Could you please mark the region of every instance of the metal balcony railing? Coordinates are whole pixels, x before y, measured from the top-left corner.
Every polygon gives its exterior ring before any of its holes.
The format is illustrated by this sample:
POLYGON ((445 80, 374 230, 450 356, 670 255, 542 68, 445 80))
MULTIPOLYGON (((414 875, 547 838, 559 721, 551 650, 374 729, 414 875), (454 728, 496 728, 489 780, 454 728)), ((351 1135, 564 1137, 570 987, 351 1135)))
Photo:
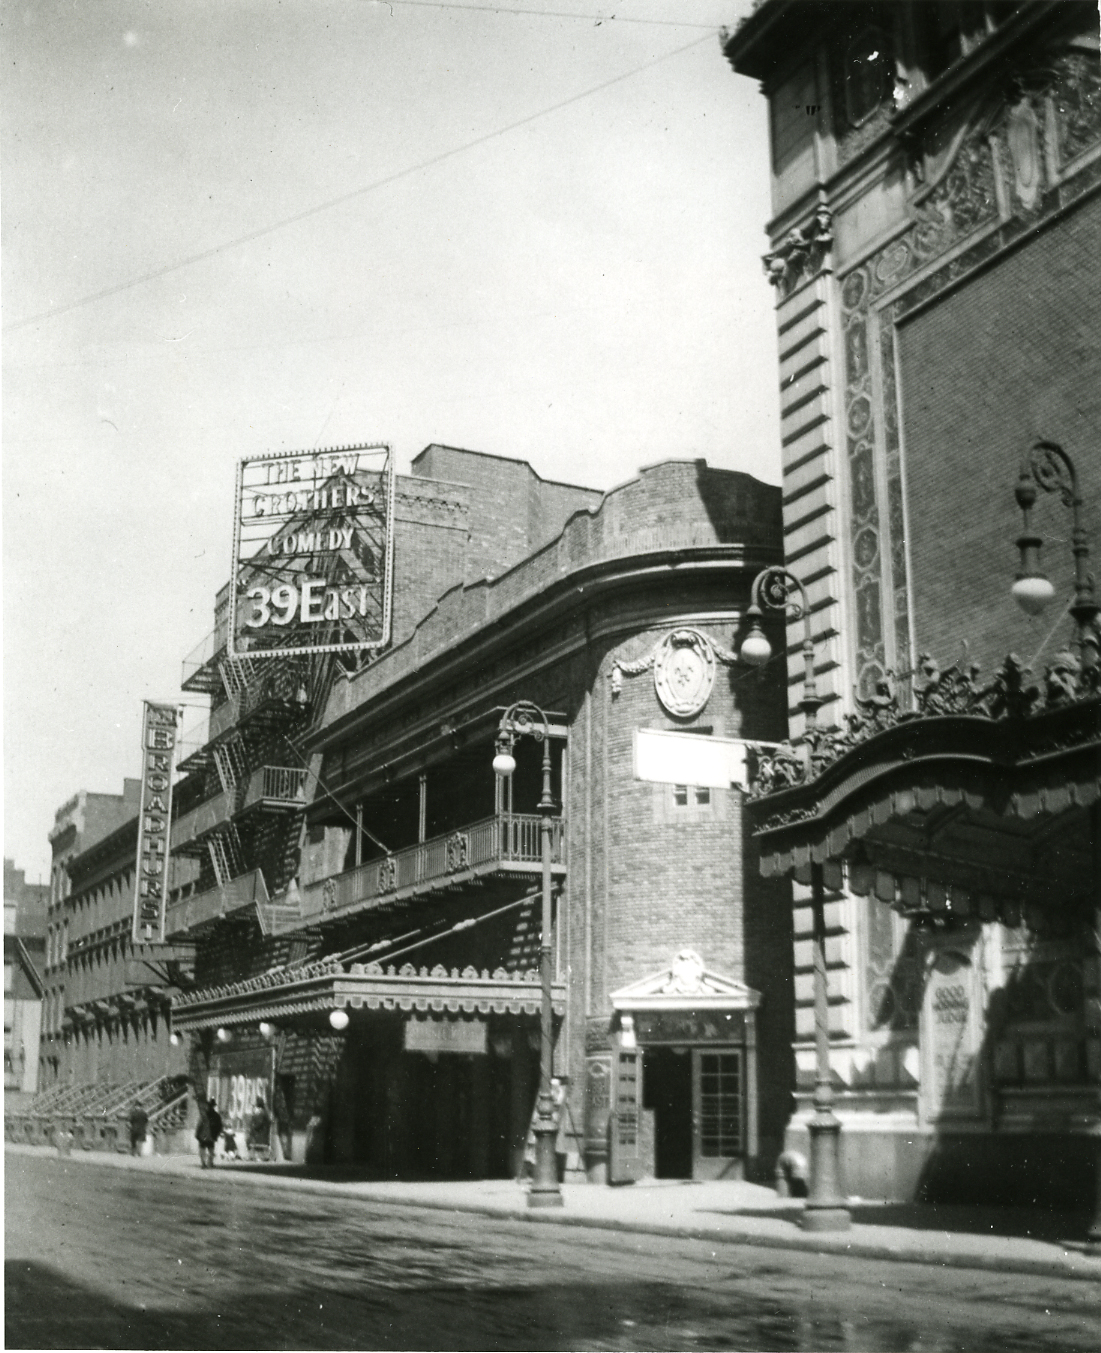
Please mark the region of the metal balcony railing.
POLYGON ((221 688, 221 678, 215 661, 217 656, 225 650, 228 638, 228 616, 225 616, 184 659, 182 666, 181 686, 183 690, 210 693, 221 688))
POLYGON ((258 769, 250 778, 243 805, 244 809, 259 803, 274 804, 299 804, 304 805, 308 772, 305 768, 265 766, 258 769))
MULTIPOLYGON (((311 883, 302 890, 301 923, 307 923, 318 917, 382 904, 401 898, 428 893, 469 878, 515 865, 530 874, 541 861, 541 818, 537 815, 503 813, 474 823, 336 875, 311 883)), ((560 873, 564 860, 564 825, 561 818, 553 818, 551 863, 560 873)))
POLYGON ((166 911, 166 937, 182 935, 221 919, 230 914, 253 905, 266 906, 270 900, 262 871, 257 869, 233 879, 224 884, 169 904, 166 911))
POLYGON ((242 795, 239 788, 232 793, 225 791, 215 795, 173 822, 171 830, 171 851, 194 852, 193 848, 201 844, 204 838, 242 813, 259 808, 280 811, 305 807, 308 771, 301 767, 262 766, 255 769, 249 777, 242 795))

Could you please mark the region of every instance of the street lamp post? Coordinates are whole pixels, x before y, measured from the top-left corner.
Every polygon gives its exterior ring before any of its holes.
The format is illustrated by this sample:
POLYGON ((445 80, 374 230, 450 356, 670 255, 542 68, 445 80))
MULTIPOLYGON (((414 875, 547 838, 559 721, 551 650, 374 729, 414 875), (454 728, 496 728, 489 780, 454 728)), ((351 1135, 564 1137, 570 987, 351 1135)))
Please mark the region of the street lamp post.
MULTIPOLYGON (((813 1117, 809 1120, 810 1164, 807 1201, 802 1220, 802 1227, 810 1231, 847 1230, 851 1225, 851 1216, 840 1190, 840 1122, 834 1112, 830 1060, 830 1044, 823 864, 811 863, 814 970, 813 975, 816 1064, 813 1117)), ((781 613, 793 621, 803 620, 804 634, 802 649, 804 664, 803 691, 799 706, 804 716, 804 755, 809 762, 812 738, 822 700, 818 695, 814 671, 814 648, 808 599, 802 582, 783 567, 773 566, 762 570, 753 581, 747 617, 752 625, 739 653, 744 661, 758 667, 768 662, 773 651, 761 627, 762 608, 781 613)))
POLYGON ((1092 668, 1098 664, 1098 636, 1095 624, 1101 607, 1095 599, 1093 579, 1089 571, 1089 545, 1082 512, 1083 505, 1076 469, 1069 455, 1057 443, 1041 440, 1033 444, 1024 458, 1015 491, 1016 500, 1022 512, 1023 532, 1017 541, 1022 566, 1012 589, 1013 597, 1028 614, 1038 614, 1053 596, 1055 588, 1039 568, 1039 555, 1042 539, 1030 529, 1030 513, 1040 490, 1057 494, 1072 513, 1072 551, 1075 562, 1075 596, 1069 610, 1076 624, 1076 643, 1083 666, 1092 668))
MULTIPOLYGON (((1030 514, 1040 490, 1057 494, 1072 514, 1071 546, 1075 564, 1075 593, 1069 611, 1076 625, 1075 643, 1084 674, 1088 673, 1096 690, 1101 652, 1101 637, 1096 626, 1101 607, 1095 597, 1093 580, 1089 570, 1090 549, 1083 519, 1083 505, 1076 469, 1070 456, 1057 443, 1039 439, 1025 454, 1014 493, 1023 518, 1022 535, 1017 539, 1021 566, 1012 588, 1013 597, 1027 614, 1037 615, 1055 595, 1052 584, 1039 568, 1039 552, 1043 540, 1031 530, 1030 514)), ((1092 916, 1094 977, 1093 1036, 1101 1037, 1097 1024, 1101 1019, 1101 801, 1092 804, 1090 818, 1093 852, 1094 908, 1092 916)), ((1101 1143, 1099 1139, 1095 1175, 1095 1212, 1086 1238, 1089 1253, 1101 1254, 1101 1143)), ((1098 1088, 1098 1110, 1101 1117, 1101 1084, 1098 1088)))
POLYGON ((536 1149, 533 1176, 527 1202, 530 1207, 554 1207, 564 1205, 558 1175, 556 1148, 558 1121, 551 1083, 553 1068, 552 939, 552 886, 551 867, 554 803, 551 790, 550 730, 546 714, 531 701, 518 701, 506 710, 499 723, 493 769, 504 781, 511 776, 516 766, 513 750, 517 738, 527 735, 542 743, 542 795, 538 805, 541 821, 542 906, 540 957, 541 1008, 540 1033, 540 1081, 533 1127, 536 1149))

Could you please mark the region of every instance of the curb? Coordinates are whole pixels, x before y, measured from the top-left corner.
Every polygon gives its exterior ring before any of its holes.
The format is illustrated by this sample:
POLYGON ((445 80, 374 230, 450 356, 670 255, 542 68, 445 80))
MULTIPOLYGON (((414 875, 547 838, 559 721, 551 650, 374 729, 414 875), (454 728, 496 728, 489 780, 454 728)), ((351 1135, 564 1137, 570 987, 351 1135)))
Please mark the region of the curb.
MULTIPOLYGON (((370 1185, 277 1176, 224 1167, 216 1172, 218 1179, 263 1188, 341 1198, 383 1207, 470 1214, 512 1221, 648 1235, 697 1239, 765 1249, 809 1252, 861 1259, 874 1259, 949 1268, 1101 1282, 1101 1260, 1074 1250, 1047 1259, 1001 1254, 980 1255, 947 1248, 934 1249, 901 1243, 897 1245, 804 1232, 796 1228, 789 1233, 774 1234, 692 1225, 589 1216, 551 1210, 534 1210, 506 1203, 443 1201, 420 1197, 396 1197, 371 1190, 370 1185)), ((145 1174, 193 1178, 214 1184, 214 1176, 196 1169, 194 1175, 182 1162, 153 1170, 129 1164, 131 1157, 115 1157, 98 1151, 58 1157, 52 1149, 5 1143, 5 1150, 20 1155, 137 1170, 145 1174)))

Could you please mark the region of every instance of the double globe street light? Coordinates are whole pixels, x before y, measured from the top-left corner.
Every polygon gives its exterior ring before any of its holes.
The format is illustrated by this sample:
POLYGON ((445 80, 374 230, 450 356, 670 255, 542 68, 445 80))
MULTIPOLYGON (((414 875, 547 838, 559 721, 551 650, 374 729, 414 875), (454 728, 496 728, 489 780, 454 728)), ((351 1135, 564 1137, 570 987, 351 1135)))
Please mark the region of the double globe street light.
POLYGON ((493 769, 502 782, 509 780, 517 767, 513 751, 517 740, 524 735, 542 743, 542 793, 538 808, 541 818, 542 905, 540 955, 541 1014, 540 1023, 540 1081, 532 1130, 535 1138, 535 1159, 532 1182, 527 1199, 529 1207, 554 1207, 564 1205, 558 1175, 556 1148, 558 1123, 552 1086, 553 1060, 552 959, 552 885, 551 868, 554 802, 551 790, 550 728, 547 715, 531 701, 518 701, 506 710, 499 723, 493 769))

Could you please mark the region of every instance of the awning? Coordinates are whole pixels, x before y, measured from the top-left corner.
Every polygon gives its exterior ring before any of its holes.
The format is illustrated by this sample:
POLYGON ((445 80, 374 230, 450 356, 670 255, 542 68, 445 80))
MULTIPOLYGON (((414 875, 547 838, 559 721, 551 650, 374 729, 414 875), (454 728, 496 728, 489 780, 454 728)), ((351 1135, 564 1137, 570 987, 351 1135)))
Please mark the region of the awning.
MULTIPOLYGON (((504 1015, 538 1017, 541 1007, 541 989, 538 970, 514 972, 428 967, 352 963, 347 970, 339 960, 328 959, 292 968, 279 969, 245 981, 175 996, 173 1003, 173 1027, 178 1031, 247 1024, 322 1014, 340 1008, 413 1013, 504 1015)), ((566 991, 564 983, 555 983, 552 989, 553 1012, 561 1018, 565 1011, 566 991)))
POLYGON ((975 705, 973 713, 933 713, 887 710, 851 720, 847 734, 819 734, 808 773, 761 758, 764 772, 755 783, 760 795, 751 802, 762 873, 809 882, 812 863, 824 865, 827 887, 840 888, 843 863, 850 892, 873 895, 907 913, 947 912, 1018 924, 1022 906, 1049 909, 1088 903, 1100 906, 1091 817, 1101 793, 1101 698, 1093 693, 1025 713, 1002 709, 996 718, 975 705))

